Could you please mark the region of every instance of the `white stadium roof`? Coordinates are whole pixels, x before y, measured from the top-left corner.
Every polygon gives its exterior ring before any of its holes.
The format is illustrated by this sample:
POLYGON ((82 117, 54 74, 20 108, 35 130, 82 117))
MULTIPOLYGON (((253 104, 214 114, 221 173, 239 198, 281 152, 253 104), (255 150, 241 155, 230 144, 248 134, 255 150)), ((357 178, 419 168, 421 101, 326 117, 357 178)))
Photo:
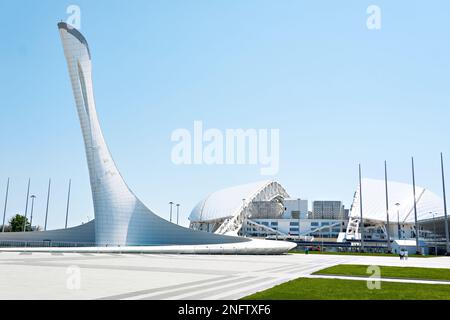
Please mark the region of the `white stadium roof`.
MULTIPOLYGON (((399 211, 400 222, 410 223, 414 221, 414 204, 413 187, 411 184, 389 181, 388 180, 389 216, 391 222, 397 222, 397 210, 399 211), (400 204, 397 208, 396 203, 400 204)), ((386 221, 385 181, 365 178, 362 181, 363 218, 373 220, 386 221)), ((422 187, 416 185, 416 203, 418 220, 432 219, 434 212, 436 217, 443 216, 443 200, 438 196, 432 192, 422 187)), ((358 187, 353 202, 350 214, 351 217, 360 217, 359 186, 358 187)))
POLYGON ((283 187, 278 183, 274 181, 260 181, 253 183, 245 184, 227 188, 215 192, 211 194, 197 204, 192 211, 189 217, 190 222, 221 220, 227 218, 236 216, 244 207, 244 203, 243 199, 245 199, 245 204, 255 200, 271 200, 279 196, 284 197, 288 196, 283 187))

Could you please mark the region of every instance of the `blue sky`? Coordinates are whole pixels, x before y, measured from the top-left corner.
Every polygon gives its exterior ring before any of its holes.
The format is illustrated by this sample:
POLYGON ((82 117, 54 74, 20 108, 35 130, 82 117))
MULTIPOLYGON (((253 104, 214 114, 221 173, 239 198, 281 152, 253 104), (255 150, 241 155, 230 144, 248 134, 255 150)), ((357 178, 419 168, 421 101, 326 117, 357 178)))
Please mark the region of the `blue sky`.
POLYGON ((410 182, 410 156, 415 155, 417 183, 441 195, 439 151, 447 157, 447 171, 450 176, 449 120, 450 56, 450 1, 268 1, 256 0, 234 1, 103 1, 11 1, 1 0, 0 5, 1 36, 0 109, 0 202, 2 210, 7 176, 12 178, 7 217, 24 210, 27 178, 32 178, 32 193, 37 195, 34 220, 43 225, 47 180, 51 176, 53 185, 49 214, 49 228, 63 227, 64 222, 67 181, 72 177, 72 193, 69 226, 94 218, 84 148, 64 57, 56 23, 67 19, 66 8, 73 3, 81 7, 81 30, 90 44, 93 62, 93 77, 97 108, 107 142, 117 164, 128 184, 150 209, 167 218, 169 201, 181 202, 184 225, 193 206, 208 193, 224 187, 271 178, 280 181, 292 196, 310 199, 341 199, 349 207, 357 181, 357 164, 362 162, 364 176, 383 179, 383 161, 387 159, 391 180, 410 182), (261 176, 259 166, 174 165, 171 160, 171 133, 178 128, 192 129, 194 120, 201 120, 206 128, 255 128, 280 128, 280 170, 276 177, 261 176), (382 30, 367 30, 367 7, 372 3, 381 7, 382 30))

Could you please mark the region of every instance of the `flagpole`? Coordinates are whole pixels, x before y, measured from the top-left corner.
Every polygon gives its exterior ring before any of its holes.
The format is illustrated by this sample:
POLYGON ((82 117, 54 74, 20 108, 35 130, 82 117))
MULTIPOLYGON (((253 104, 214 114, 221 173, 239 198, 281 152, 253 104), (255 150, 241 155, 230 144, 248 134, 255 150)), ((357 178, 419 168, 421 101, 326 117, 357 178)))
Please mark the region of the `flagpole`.
POLYGON ((447 210, 446 199, 445 180, 444 171, 443 156, 442 151, 440 155, 441 159, 441 172, 442 180, 443 196, 444 208, 444 212, 445 220, 444 218, 445 226, 446 246, 446 255, 450 255, 450 247, 449 238, 448 219, 447 210))
POLYGON ((388 189, 387 170, 387 163, 385 160, 384 164, 385 170, 385 190, 386 196, 385 194, 386 204, 387 231, 387 247, 388 253, 391 253, 391 248, 390 233, 390 229, 389 210, 388 193, 388 189))
POLYGON ((359 164, 359 191, 360 209, 360 226, 361 232, 360 230, 361 236, 361 240, 360 238, 361 244, 361 251, 364 252, 364 227, 363 216, 363 212, 362 203, 363 205, 362 198, 362 187, 361 168, 361 164, 359 164))
POLYGON ((5 228, 5 221, 7 206, 8 199, 9 187, 10 179, 8 176, 7 183, 5 199, 4 208, 3 217, 2 232, 4 232, 5 228))
POLYGON ((49 179, 48 187, 47 200, 46 207, 45 222, 44 227, 44 231, 46 231, 47 227, 47 221, 48 215, 49 203, 50 193, 51 183, 51 179, 49 179))
POLYGON ((415 179, 414 160, 413 156, 412 158, 411 156, 412 170, 413 189, 414 205, 414 211, 415 225, 416 233, 415 231, 416 245, 416 254, 421 254, 419 246, 419 228, 417 220, 417 209, 416 198, 415 179))

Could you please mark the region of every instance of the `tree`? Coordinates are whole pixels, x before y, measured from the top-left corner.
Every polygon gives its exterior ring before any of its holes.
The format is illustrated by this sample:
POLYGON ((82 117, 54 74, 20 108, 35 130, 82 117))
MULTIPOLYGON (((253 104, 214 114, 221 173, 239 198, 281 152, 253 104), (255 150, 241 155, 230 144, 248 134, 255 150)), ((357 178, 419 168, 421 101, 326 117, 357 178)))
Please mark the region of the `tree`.
POLYGON ((29 219, 24 216, 19 214, 17 214, 9 220, 9 223, 11 227, 11 231, 14 232, 18 232, 23 231, 24 225, 24 221, 26 224, 26 231, 31 231, 31 226, 28 220, 29 219))

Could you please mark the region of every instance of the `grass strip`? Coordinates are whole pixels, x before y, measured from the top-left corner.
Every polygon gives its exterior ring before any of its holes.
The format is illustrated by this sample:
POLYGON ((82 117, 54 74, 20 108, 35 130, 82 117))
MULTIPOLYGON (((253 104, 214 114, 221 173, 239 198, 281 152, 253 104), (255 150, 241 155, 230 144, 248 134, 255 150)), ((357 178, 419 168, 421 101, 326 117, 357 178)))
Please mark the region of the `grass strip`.
MULTIPOLYGON (((437 280, 450 281, 450 269, 440 268, 431 268, 409 267, 383 266, 379 266, 380 270, 380 276, 383 278, 410 279, 431 280, 437 280)), ((369 265, 353 265, 342 264, 323 269, 312 274, 319 275, 331 275, 354 276, 370 277, 373 274, 367 272, 369 265)))
POLYGON ((388 282, 384 281, 380 282, 380 289, 369 289, 366 281, 358 280, 324 279, 300 278, 281 284, 269 289, 247 296, 242 300, 450 300, 450 285, 440 284, 426 284, 406 283, 388 282))

